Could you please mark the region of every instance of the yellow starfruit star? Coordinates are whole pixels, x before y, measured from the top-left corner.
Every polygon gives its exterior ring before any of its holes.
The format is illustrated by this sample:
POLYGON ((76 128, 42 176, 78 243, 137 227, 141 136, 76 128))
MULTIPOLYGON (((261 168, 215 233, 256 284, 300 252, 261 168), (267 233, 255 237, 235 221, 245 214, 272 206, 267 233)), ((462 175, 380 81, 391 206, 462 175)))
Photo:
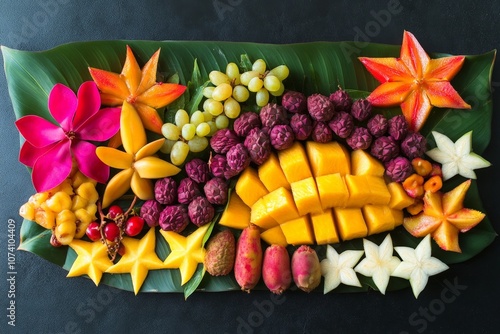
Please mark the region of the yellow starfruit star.
POLYGON ((89 276, 95 284, 97 286, 101 280, 103 272, 113 265, 113 262, 109 259, 106 245, 98 241, 94 242, 90 242, 74 239, 69 245, 78 255, 68 273, 67 277, 73 277, 85 275, 85 274, 89 276))
POLYGON ((416 216, 405 218, 403 225, 409 233, 416 237, 423 237, 430 234, 439 246, 444 250, 448 251, 461 252, 458 239, 459 233, 468 231, 482 221, 486 214, 475 210, 463 207, 463 202, 466 194, 471 184, 471 180, 467 180, 452 190, 444 194, 437 192, 433 193, 428 190, 424 195, 424 208, 422 212, 416 216))
POLYGON ((130 103, 137 111, 145 128, 156 133, 161 134, 161 129, 163 122, 156 109, 163 107, 172 102, 184 93, 186 86, 170 83, 156 82, 157 70, 157 66, 161 49, 157 50, 141 70, 133 53, 128 45, 126 59, 121 74, 119 74, 95 68, 89 67, 89 72, 101 93, 101 100, 103 105, 114 106, 119 106, 126 102, 130 103))
POLYGON ((154 195, 152 179, 158 179, 177 174, 181 170, 178 167, 153 155, 161 148, 165 140, 164 138, 148 143, 147 140, 145 130, 135 109, 128 102, 124 102, 120 116, 121 138, 125 152, 121 151, 116 148, 101 146, 96 149, 96 153, 100 160, 108 166, 122 170, 113 177, 108 183, 105 189, 103 197, 102 206, 107 207, 115 200, 122 196, 131 188, 135 195, 143 200, 152 199, 154 195))
POLYGON ((206 224, 195 231, 187 237, 172 231, 165 231, 161 230, 160 232, 169 245, 171 251, 164 262, 165 268, 176 269, 177 267, 180 271, 181 277, 181 285, 183 285, 189 281, 196 270, 198 264, 204 262, 205 254, 205 250, 203 246, 203 239, 208 229, 211 224, 206 224))
POLYGON ((159 259, 155 251, 156 238, 155 233, 155 227, 149 229, 149 230, 143 238, 139 240, 134 238, 126 237, 121 240, 125 250, 125 253, 117 263, 107 269, 106 272, 119 274, 130 273, 132 280, 134 292, 136 295, 138 293, 150 270, 164 269, 165 267, 163 261, 159 259))

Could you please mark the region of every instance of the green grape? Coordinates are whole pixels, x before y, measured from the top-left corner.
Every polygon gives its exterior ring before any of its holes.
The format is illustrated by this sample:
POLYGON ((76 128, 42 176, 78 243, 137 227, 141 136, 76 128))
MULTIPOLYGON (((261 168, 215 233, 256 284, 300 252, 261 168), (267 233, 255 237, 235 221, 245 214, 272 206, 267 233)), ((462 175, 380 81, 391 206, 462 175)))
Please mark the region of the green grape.
POLYGON ((289 70, 287 66, 285 65, 281 65, 274 68, 270 71, 269 71, 268 75, 273 75, 275 76, 281 81, 285 80, 288 76, 289 74, 289 70))
POLYGON ((263 86, 264 83, 263 80, 258 77, 253 77, 248 84, 248 90, 252 92, 256 92, 260 90, 263 86))
POLYGON ((214 117, 211 113, 205 110, 204 112, 203 110, 204 120, 206 122, 207 122, 211 121, 214 117))
POLYGON ((247 86, 252 78, 257 77, 259 76, 259 72, 255 71, 249 71, 242 73, 240 76, 240 80, 242 85, 247 86))
POLYGON ((196 135, 200 137, 204 137, 208 135, 210 132, 210 125, 205 122, 203 122, 196 126, 196 135))
POLYGON ((181 132, 184 139, 189 141, 190 140, 195 136, 196 132, 196 127, 194 124, 188 123, 190 124, 186 124, 182 127, 182 131, 181 132))
POLYGON ((224 102, 224 111, 225 115, 229 118, 234 119, 238 117, 241 111, 241 108, 239 103, 231 97, 224 102))
POLYGON ((256 71, 261 74, 264 74, 266 70, 266 64, 264 60, 262 59, 257 59, 252 65, 252 70, 255 71, 256 71))
MULTIPOLYGON (((210 127, 210 132, 208 136, 213 136, 218 129, 216 124, 214 120, 210 120, 212 121, 208 121, 207 123, 210 127)), ((220 116, 222 116, 221 114, 220 116)))
POLYGON ((172 123, 166 123, 162 125, 161 131, 162 133, 165 138, 169 140, 178 140, 180 135, 180 130, 178 126, 172 123))
POLYGON ((263 81, 264 86, 269 92, 273 92, 279 90, 280 86, 281 86, 281 82, 276 76, 272 75, 267 75, 264 79, 264 83, 263 81))
POLYGON ((266 105, 269 101, 269 93, 265 88, 261 88, 256 94, 256 102, 259 107, 262 107, 266 105))
POLYGON ((214 99, 207 99, 204 103, 203 108, 206 112, 207 111, 214 116, 216 116, 220 115, 223 111, 223 105, 221 102, 213 100, 214 99))
POLYGON ((203 113, 201 111, 197 110, 191 116, 190 123, 196 126, 197 126, 203 122, 205 122, 205 117, 203 113))
POLYGON ((215 120, 215 125, 217 129, 224 129, 228 127, 229 125, 229 120, 227 116, 225 115, 219 115, 215 120))
POLYGON ((172 163, 173 164, 178 166, 183 164, 190 150, 190 148, 188 144, 182 141, 177 141, 172 147, 170 154, 170 159, 172 163))
POLYGON ((194 153, 201 152, 207 148, 209 143, 207 138, 205 137, 203 137, 195 136, 193 139, 188 142, 189 150, 194 153))
POLYGON ((244 86, 240 85, 238 85, 233 88, 233 92, 232 97, 237 101, 241 103, 247 101, 249 97, 249 93, 248 89, 244 86))
POLYGON ((189 115, 185 110, 181 109, 180 109, 176 112, 175 117, 175 124, 176 124, 178 128, 182 128, 185 124, 188 124, 190 120, 189 115))
POLYGON ((209 72, 209 78, 213 85, 214 84, 216 86, 221 85, 219 84, 225 83, 229 84, 230 82, 229 77, 225 74, 219 71, 214 71, 216 70, 209 72))
POLYGON ((213 90, 214 92, 215 87, 211 86, 208 86, 204 88, 202 94, 203 92, 203 96, 207 98, 212 98, 213 90))
POLYGON ((160 149, 161 152, 165 154, 170 154, 173 146, 177 141, 178 140, 170 140, 166 139, 163 144, 161 148, 160 149))
POLYGON ((274 96, 281 96, 283 93, 285 89, 284 85, 282 84, 284 83, 280 83, 280 87, 277 91, 271 92, 273 91, 269 92, 269 93, 274 96))
POLYGON ((231 85, 227 83, 223 83, 215 87, 211 98, 217 101, 224 101, 232 95, 232 90, 233 90, 231 85))
POLYGON ((237 84, 236 81, 239 81, 240 74, 239 69, 236 63, 232 62, 231 62, 227 64, 226 69, 226 74, 233 84, 237 84))

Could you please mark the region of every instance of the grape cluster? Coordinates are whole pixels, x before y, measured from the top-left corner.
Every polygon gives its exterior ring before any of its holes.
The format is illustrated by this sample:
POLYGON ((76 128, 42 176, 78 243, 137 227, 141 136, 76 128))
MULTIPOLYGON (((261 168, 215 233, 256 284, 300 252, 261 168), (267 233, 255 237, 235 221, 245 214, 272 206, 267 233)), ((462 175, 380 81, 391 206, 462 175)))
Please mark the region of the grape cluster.
POLYGON ((83 175, 80 171, 76 172, 56 187, 50 190, 32 195, 27 202, 20 207, 20 214, 23 218, 34 221, 44 228, 52 230, 53 236, 50 243, 55 246, 64 245, 68 245, 75 238, 79 239, 83 237, 88 226, 96 218, 98 194, 95 187, 96 182, 83 175))

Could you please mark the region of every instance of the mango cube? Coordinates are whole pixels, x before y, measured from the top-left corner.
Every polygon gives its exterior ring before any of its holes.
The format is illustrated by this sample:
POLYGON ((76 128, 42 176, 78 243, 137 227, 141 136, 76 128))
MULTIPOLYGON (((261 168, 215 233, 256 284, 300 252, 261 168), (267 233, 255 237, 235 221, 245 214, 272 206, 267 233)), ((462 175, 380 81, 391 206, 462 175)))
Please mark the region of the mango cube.
POLYGON ((260 198, 267 194, 269 192, 264 185, 260 180, 256 170, 251 167, 247 167, 241 174, 239 177, 235 187, 236 192, 245 204, 250 207, 260 198))
POLYGON ((387 231, 394 229, 394 218, 392 214, 391 210, 388 206, 382 205, 365 205, 362 209, 363 215, 368 231, 368 235, 370 235, 387 231))
POLYGON ((227 205, 219 221, 220 225, 232 228, 239 229, 243 229, 247 227, 250 222, 251 210, 239 197, 235 192, 231 192, 229 200, 227 205))
POLYGON ((368 233, 368 230, 364 220, 362 212, 360 208, 334 208, 333 211, 335 220, 337 224, 337 228, 339 233, 342 240, 350 240, 352 239, 366 237, 368 233))
POLYGON ((351 166, 351 158, 349 153, 345 147, 337 142, 321 143, 309 141, 306 144, 307 153, 312 172, 315 177, 318 177, 324 175, 339 173, 342 175, 350 174, 351 166))
POLYGON ((262 229, 266 229, 271 228, 278 225, 277 221, 268 213, 267 208, 266 202, 263 197, 254 204, 251 208, 250 222, 262 228, 262 229))
POLYGON ((348 201, 349 197, 349 193, 343 177, 338 173, 334 174, 324 175, 316 178, 316 182, 319 195, 323 210, 334 207, 345 207, 348 201))
POLYGON ((311 170, 309 164, 306 153, 304 148, 300 142, 297 141, 289 148, 278 152, 278 156, 281 167, 284 174, 289 184, 290 183, 304 179, 312 176, 311 170))
POLYGON ((351 170, 353 175, 371 175, 376 176, 383 177, 385 169, 382 163, 366 151, 360 149, 354 150, 351 154, 351 170))
POLYGON ((281 187, 266 195, 262 198, 265 203, 267 208, 267 212, 273 219, 279 223, 282 223, 299 217, 299 215, 291 192, 283 187, 281 187))
POLYGON ((401 210, 413 204, 415 200, 409 196, 406 192, 401 184, 397 182, 392 182, 387 185, 389 192, 391 196, 389 204, 388 204, 391 209, 401 210))
POLYGON ((318 214, 310 214, 311 222, 315 238, 317 244, 321 245, 322 244, 338 243, 340 241, 335 225, 332 210, 330 209, 318 214))
POLYGON ((349 197, 346 207, 355 207, 359 208, 366 204, 371 195, 368 182, 364 175, 345 175, 345 182, 347 186, 349 193, 349 197))
POLYGON ((279 225, 272 228, 268 229, 264 231, 260 234, 261 239, 265 241, 267 244, 271 245, 276 244, 285 247, 288 245, 287 241, 280 226, 279 225))
POLYGON ((279 162, 278 158, 275 154, 271 154, 269 158, 260 166, 258 168, 258 175, 261 181, 269 192, 273 191, 281 187, 288 189, 290 189, 290 185, 285 176, 279 162))
POLYGON ((313 244, 314 242, 314 237, 309 221, 309 217, 306 215, 286 222, 281 224, 280 226, 282 230, 288 244, 294 245, 313 244))
POLYGON ((404 221, 404 215, 402 210, 395 209, 391 209, 391 213, 393 217, 394 224, 394 228, 395 227, 402 225, 404 221))
POLYGON ((301 216, 305 215, 309 213, 317 213, 322 212, 322 207, 315 181, 313 177, 310 177, 303 180, 291 183, 291 188, 293 196, 299 215, 301 216))
POLYGON ((370 175, 364 175, 366 180, 370 191, 370 195, 368 201, 367 199, 367 204, 384 205, 389 204, 391 197, 390 193, 385 182, 383 178, 381 177, 370 175))

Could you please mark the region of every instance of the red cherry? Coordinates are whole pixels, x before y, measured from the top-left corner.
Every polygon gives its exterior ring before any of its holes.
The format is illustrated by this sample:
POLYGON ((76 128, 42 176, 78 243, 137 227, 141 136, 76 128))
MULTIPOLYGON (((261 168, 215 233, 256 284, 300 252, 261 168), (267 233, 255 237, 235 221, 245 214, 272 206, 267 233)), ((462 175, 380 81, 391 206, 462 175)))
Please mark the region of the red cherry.
POLYGON ((120 234, 120 230, 116 223, 112 222, 110 222, 106 224, 104 228, 104 234, 105 238, 109 241, 114 241, 118 238, 120 234))
POLYGON ((89 239, 93 241, 96 241, 100 239, 101 237, 100 231, 99 228, 100 224, 97 222, 91 222, 88 226, 86 230, 86 234, 89 239))
POLYGON ((132 237, 138 235, 142 230, 144 226, 144 219, 141 217, 137 216, 133 216, 128 219, 126 223, 125 232, 127 235, 132 237))
POLYGON ((110 219, 114 219, 119 215, 123 214, 123 211, 121 207, 117 205, 112 205, 108 210, 108 216, 110 219))

